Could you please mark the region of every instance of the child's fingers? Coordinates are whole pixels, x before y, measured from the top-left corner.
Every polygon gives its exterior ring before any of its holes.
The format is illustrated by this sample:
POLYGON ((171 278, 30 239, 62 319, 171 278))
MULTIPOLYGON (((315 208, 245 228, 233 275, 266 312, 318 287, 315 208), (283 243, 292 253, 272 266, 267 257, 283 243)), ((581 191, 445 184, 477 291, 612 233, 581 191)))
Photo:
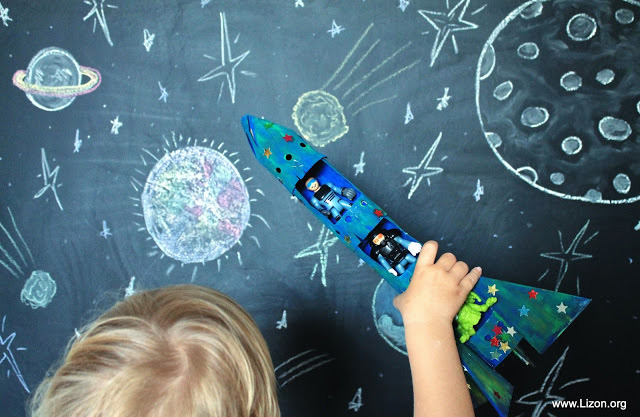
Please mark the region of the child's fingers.
POLYGON ((465 262, 461 261, 457 261, 451 268, 450 272, 458 279, 460 280, 460 279, 464 278, 469 271, 469 267, 468 266, 465 262))
POLYGON ((451 253, 444 253, 446 254, 441 255, 439 259, 436 261, 436 265, 442 268, 442 269, 446 271, 450 271, 451 269, 457 261, 456 256, 451 253))
POLYGON ((478 281, 481 275, 482 271, 481 267, 475 267, 467 274, 461 279, 460 284, 464 291, 465 295, 471 291, 478 281))
POLYGON ((434 265, 437 253, 438 247, 438 243, 432 240, 425 243, 422 248, 420 252, 419 256, 416 262, 416 269, 422 266, 434 265))

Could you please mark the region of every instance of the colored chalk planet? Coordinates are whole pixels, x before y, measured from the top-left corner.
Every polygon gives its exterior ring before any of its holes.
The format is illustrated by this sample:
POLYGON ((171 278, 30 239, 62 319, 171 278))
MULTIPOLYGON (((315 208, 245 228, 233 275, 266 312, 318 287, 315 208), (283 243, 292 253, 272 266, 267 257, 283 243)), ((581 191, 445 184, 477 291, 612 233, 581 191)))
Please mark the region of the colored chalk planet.
POLYGON ((166 154, 158 161, 149 174, 142 193, 141 200, 146 228, 156 244, 165 255, 184 263, 202 263, 218 258, 237 243, 248 224, 250 216, 250 206, 248 192, 243 180, 233 163, 220 153, 212 149, 204 147, 193 146, 176 150, 166 154))
POLYGON ((76 96, 87 94, 95 90, 101 82, 101 75, 97 70, 79 65, 70 53, 60 48, 50 47, 39 51, 31 60, 26 70, 17 70, 13 77, 13 84, 25 92, 29 100, 38 108, 48 111, 57 111, 65 108, 73 102, 76 96), (86 82, 82 83, 82 76, 87 78, 86 82))

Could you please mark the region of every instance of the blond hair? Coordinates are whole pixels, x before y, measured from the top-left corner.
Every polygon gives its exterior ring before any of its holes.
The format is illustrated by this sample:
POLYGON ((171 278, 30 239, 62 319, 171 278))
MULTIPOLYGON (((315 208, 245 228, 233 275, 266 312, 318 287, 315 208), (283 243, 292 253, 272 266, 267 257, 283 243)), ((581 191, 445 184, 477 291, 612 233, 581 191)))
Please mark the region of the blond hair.
POLYGON ((88 326, 81 336, 71 344, 64 360, 53 376, 46 378, 34 394, 30 406, 33 417, 246 417, 279 417, 274 371, 266 342, 249 314, 228 296, 208 288, 191 285, 180 285, 137 293, 118 303, 88 326))

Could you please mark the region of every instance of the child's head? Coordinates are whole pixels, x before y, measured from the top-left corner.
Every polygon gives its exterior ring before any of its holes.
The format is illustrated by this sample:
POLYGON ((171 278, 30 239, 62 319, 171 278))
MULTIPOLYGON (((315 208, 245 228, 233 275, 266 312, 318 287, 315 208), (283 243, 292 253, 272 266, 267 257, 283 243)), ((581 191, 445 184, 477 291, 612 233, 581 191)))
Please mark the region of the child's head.
POLYGON ((266 343, 256 325, 247 312, 230 298, 212 289, 190 285, 181 285, 137 293, 118 303, 88 326, 81 336, 71 346, 62 364, 52 377, 45 379, 35 394, 32 403, 32 417, 175 417, 207 416, 272 417, 279 415, 273 367, 266 343))

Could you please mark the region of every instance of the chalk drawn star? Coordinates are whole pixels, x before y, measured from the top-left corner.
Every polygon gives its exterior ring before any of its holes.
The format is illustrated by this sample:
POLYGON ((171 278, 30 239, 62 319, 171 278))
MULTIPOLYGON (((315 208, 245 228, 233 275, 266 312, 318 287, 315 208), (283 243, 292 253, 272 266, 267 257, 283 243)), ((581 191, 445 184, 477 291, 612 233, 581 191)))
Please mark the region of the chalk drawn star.
MULTIPOLYGON (((228 28, 225 14, 221 12, 220 14, 221 28, 221 38, 220 42, 221 56, 221 65, 210 71, 198 79, 199 82, 207 81, 217 77, 225 77, 227 83, 229 88, 232 103, 235 103, 236 87, 236 82, 235 71, 239 64, 247 57, 251 50, 246 51, 237 57, 233 57, 230 46, 230 42, 228 32, 228 28)), ((219 102, 224 82, 221 85, 220 93, 218 100, 219 102)), ((213 59, 206 55, 205 55, 206 58, 213 59)))
POLYGON ((356 177, 359 173, 364 173, 364 166, 367 164, 363 161, 364 155, 364 151, 362 151, 360 157, 360 161, 356 164, 355 164, 352 166, 356 169, 355 174, 356 177))
POLYGON ((156 35, 149 32, 149 30, 145 28, 144 30, 143 28, 143 38, 144 36, 143 45, 148 53, 149 52, 153 44, 156 35))
POLYGON ((74 148, 73 153, 79 153, 83 141, 79 138, 79 129, 76 129, 76 133, 74 143, 74 148))
POLYGON ((430 181, 429 177, 443 172, 443 169, 439 167, 431 167, 429 166, 439 143, 442 137, 442 132, 440 132, 437 138, 418 166, 405 168, 401 171, 412 176, 403 186, 411 185, 408 197, 409 200, 419 186, 423 178, 427 178, 428 183, 430 186, 430 181))
POLYGON ((117 117, 109 122, 113 125, 112 126, 110 132, 111 134, 118 135, 119 133, 119 128, 123 126, 123 123, 119 121, 119 116, 115 116, 117 117))
POLYGON ((335 20, 333 20, 332 23, 332 28, 326 32, 330 33, 332 38, 334 38, 336 34, 340 34, 344 29, 345 28, 336 24, 335 20))
MULTIPOLYGON (((576 252, 577 248, 580 244, 588 227, 590 221, 588 220, 582 228, 576 235, 567 249, 564 249, 561 231, 558 231, 560 243, 560 252, 553 252, 541 253, 540 256, 550 259, 556 260, 560 262, 560 265, 555 287, 555 291, 557 292, 567 272, 570 263, 579 260, 592 258, 592 254, 585 254, 576 252)), ((584 242, 587 243, 590 239, 584 242)))
POLYGON ((166 89, 166 88, 163 87, 160 81, 158 81, 158 85, 161 91, 161 95, 160 96, 158 99, 158 101, 162 101, 165 103, 167 103, 167 99, 169 95, 169 94, 166 89))
MULTIPOLYGON (((318 255, 321 272, 321 281, 323 286, 327 287, 326 276, 326 271, 328 260, 328 249, 335 244, 338 240, 329 229, 323 226, 318 236, 316 243, 304 249, 295 255, 294 258, 297 259, 305 257, 318 255)), ((318 267, 318 263, 315 263, 310 279, 314 277, 318 267)))
MULTIPOLYGON (((540 417, 545 408, 554 401, 562 401, 566 398, 552 393, 557 379, 563 366, 569 347, 567 347, 559 358, 552 367, 548 373, 539 389, 524 395, 517 400, 518 404, 534 405, 535 407, 531 417, 540 417)), ((574 384, 589 381, 589 378, 580 378, 568 382, 562 385, 558 390, 561 390, 566 387, 574 384)))
POLYGON ((42 177, 44 182, 44 186, 35 194, 33 198, 36 199, 42 196, 49 188, 52 192, 60 209, 63 210, 60 200, 57 193, 57 189, 60 185, 57 182, 57 178, 59 171, 60 166, 56 166, 52 172, 47 159, 45 148, 41 148, 41 157, 42 177))
POLYGON ((295 6, 296 8, 300 7, 304 7, 305 6, 303 1, 301 0, 296 0, 295 2, 295 6))
POLYGON ((410 103, 407 103, 404 122, 405 126, 407 124, 414 119, 414 116, 412 112, 410 107, 410 103))
POLYGON ((481 185, 480 180, 481 179, 477 179, 476 191, 475 191, 473 195, 475 199, 475 200, 477 203, 480 199, 483 194, 484 196, 484 186, 481 185))
MULTIPOLYGON (((82 20, 85 21, 94 14, 94 22, 93 31, 95 34, 96 20, 100 24, 106 39, 109 45, 113 47, 113 43, 110 36, 109 30, 106 19, 104 10, 105 0, 82 0, 86 4, 92 6, 91 10, 89 12, 82 20)), ((106 4, 106 8, 118 8, 116 5, 106 4)))
POLYGON ((100 236, 104 237, 106 241, 107 237, 112 235, 112 234, 107 226, 107 224, 106 220, 103 220, 102 223, 103 228, 101 232, 100 231, 100 236))
MULTIPOLYGON (((18 379, 24 389, 28 393, 30 392, 28 387, 20 371, 16 360, 11 348, 11 346, 15 338, 16 334, 15 332, 11 333, 5 340, 4 336, 3 336, 5 329, 6 314, 2 321, 2 325, 0 335, 0 347, 2 354, 0 358, 0 365, 6 360, 9 365, 18 379)), ((27 350, 24 348, 17 348, 17 350, 27 350)), ((6 375, 9 376, 9 370, 6 375)))
MULTIPOLYGON (((470 0, 461 0, 451 9, 446 12, 439 12, 424 10, 418 10, 419 13, 432 27, 438 31, 431 51, 431 61, 430 66, 433 66, 439 55, 446 40, 451 36, 452 43, 456 54, 458 53, 457 43, 454 32, 476 29, 478 25, 464 20, 463 17, 469 4, 470 0)), ((424 35, 429 32, 423 32, 424 35)))
POLYGON ((398 8, 399 8, 404 12, 409 5, 411 3, 407 0, 399 0, 399 3, 398 8))
POLYGON ((8 27, 8 22, 10 21, 14 21, 9 17, 8 12, 9 14, 9 8, 4 8, 0 2, 0 19, 1 19, 4 26, 7 27, 8 27))

